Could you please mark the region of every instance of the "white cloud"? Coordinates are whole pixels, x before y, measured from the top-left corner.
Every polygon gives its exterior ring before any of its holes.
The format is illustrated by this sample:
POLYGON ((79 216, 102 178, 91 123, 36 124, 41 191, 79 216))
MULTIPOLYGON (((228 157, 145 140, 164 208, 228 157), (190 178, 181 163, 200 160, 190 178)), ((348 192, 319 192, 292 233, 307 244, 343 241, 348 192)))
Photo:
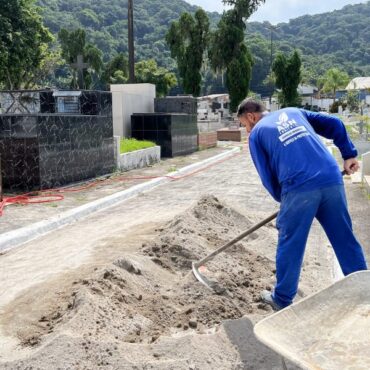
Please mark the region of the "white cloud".
MULTIPOLYGON (((250 20, 253 21, 268 21, 274 24, 281 22, 287 22, 293 18, 308 14, 315 14, 327 12, 336 9, 341 9, 343 6, 351 4, 366 3, 366 1, 357 0, 309 0, 311 1, 303 0, 266 0, 265 4, 261 5, 255 14, 253 14, 250 20)), ((189 3, 200 6, 208 11, 217 11, 221 13, 225 8, 221 0, 185 0, 189 3)))

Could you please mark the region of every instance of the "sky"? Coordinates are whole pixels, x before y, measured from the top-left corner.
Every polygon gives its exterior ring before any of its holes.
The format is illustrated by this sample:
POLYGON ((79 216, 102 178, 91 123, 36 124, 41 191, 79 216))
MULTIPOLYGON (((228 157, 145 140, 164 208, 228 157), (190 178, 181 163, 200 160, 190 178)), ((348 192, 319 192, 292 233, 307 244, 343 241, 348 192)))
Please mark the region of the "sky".
MULTIPOLYGON (((336 9, 340 9, 346 5, 362 3, 366 3, 368 1, 344 0, 266 0, 252 16, 249 21, 260 21, 258 22, 268 21, 273 24, 283 22, 287 22, 291 19, 308 14, 317 14, 335 10, 336 9)), ((215 11, 222 13, 225 8, 221 0, 184 0, 191 4, 200 6, 207 11, 215 11)))

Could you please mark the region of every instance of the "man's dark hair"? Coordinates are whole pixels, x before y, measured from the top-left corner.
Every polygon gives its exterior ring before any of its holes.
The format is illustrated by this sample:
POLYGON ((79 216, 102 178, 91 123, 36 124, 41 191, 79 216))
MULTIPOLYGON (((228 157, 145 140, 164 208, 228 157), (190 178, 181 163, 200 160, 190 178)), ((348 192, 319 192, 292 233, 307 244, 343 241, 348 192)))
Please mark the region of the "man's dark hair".
POLYGON ((237 116, 239 117, 244 114, 247 113, 261 113, 265 111, 266 111, 266 109, 262 102, 251 98, 247 98, 242 101, 238 107, 237 112, 237 116))

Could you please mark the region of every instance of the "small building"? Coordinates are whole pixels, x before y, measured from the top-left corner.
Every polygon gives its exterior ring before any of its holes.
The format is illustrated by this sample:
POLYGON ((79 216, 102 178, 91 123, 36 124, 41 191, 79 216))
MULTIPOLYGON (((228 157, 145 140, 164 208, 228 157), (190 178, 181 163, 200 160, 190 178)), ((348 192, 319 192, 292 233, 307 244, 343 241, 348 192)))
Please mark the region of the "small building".
POLYGON ((360 101, 366 103, 364 104, 370 105, 370 77, 358 77, 353 79, 352 79, 346 87, 345 92, 352 91, 358 91, 359 96, 358 97, 360 101))
POLYGON ((346 90, 363 90, 370 89, 370 77, 359 77, 352 79, 349 83, 346 88, 346 90))
POLYGON ((320 91, 316 86, 310 85, 300 84, 297 89, 298 93, 301 98, 301 105, 306 109, 316 111, 329 111, 331 103, 332 105, 334 100, 335 99, 320 95, 320 91))
POLYGON ((319 90, 317 87, 310 85, 299 84, 297 89, 298 93, 302 99, 303 104, 305 104, 307 102, 309 104, 311 103, 313 98, 317 97, 319 90))

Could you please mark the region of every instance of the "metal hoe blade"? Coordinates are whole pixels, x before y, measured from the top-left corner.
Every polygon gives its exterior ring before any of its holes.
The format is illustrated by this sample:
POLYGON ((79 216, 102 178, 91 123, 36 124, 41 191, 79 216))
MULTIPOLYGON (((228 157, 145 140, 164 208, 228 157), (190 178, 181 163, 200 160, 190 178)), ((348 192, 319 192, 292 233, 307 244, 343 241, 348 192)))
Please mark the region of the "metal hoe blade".
POLYGON ((217 294, 223 294, 226 290, 226 289, 222 287, 215 281, 210 280, 202 274, 201 274, 196 265, 193 261, 192 266, 192 271, 197 280, 200 282, 209 289, 216 293, 217 294))

